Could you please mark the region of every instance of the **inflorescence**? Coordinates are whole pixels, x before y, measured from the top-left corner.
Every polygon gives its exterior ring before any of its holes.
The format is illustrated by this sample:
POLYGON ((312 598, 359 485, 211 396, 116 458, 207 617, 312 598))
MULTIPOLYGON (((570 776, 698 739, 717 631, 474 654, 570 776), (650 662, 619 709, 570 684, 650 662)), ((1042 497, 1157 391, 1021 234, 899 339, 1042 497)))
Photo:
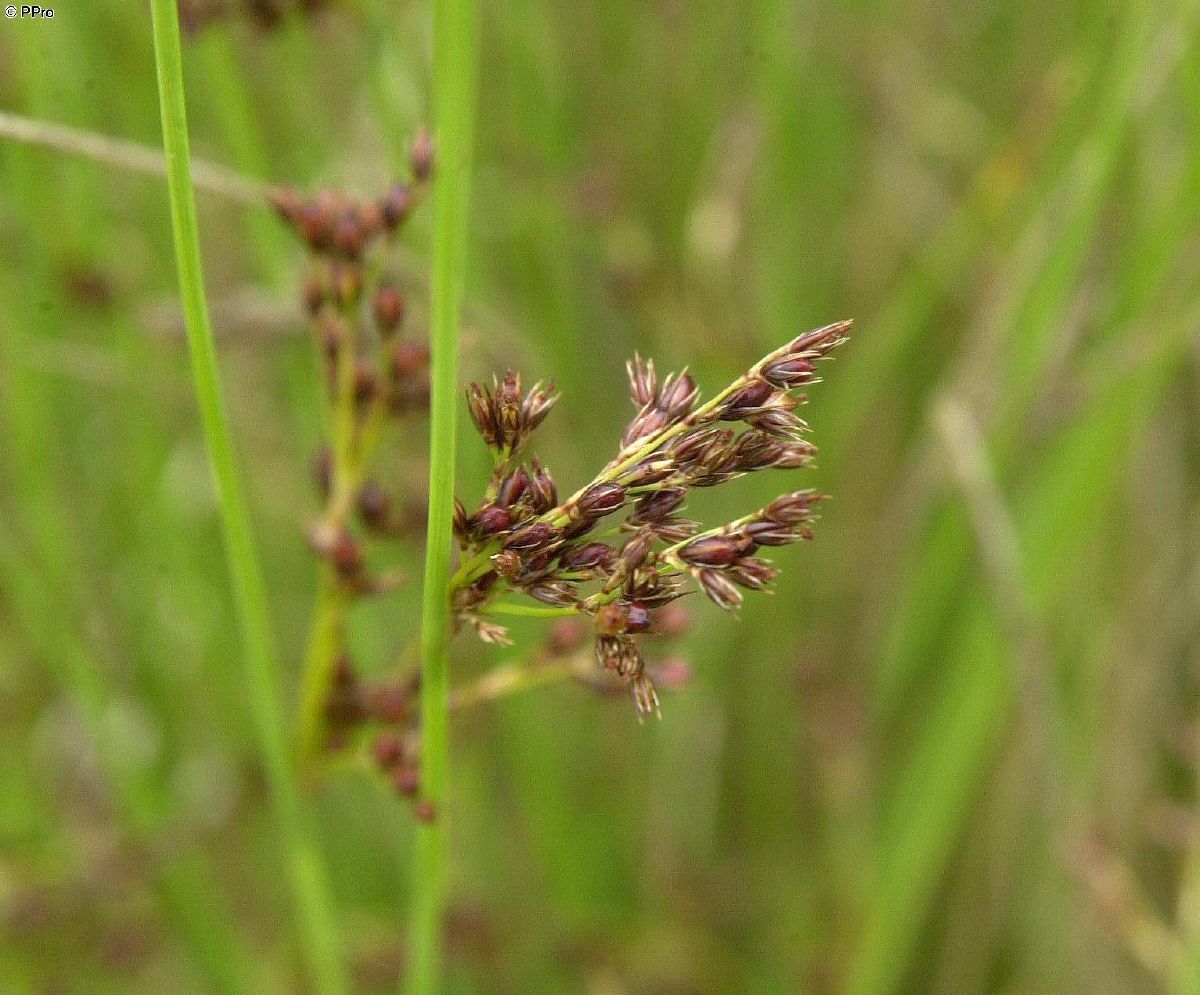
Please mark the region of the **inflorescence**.
POLYGON ((519 375, 511 371, 488 387, 473 382, 466 393, 474 425, 493 454, 495 467, 482 502, 471 512, 457 502, 454 524, 463 559, 451 585, 457 618, 488 642, 507 642, 506 630, 489 617, 514 607, 496 598, 509 590, 564 614, 591 617, 596 661, 627 684, 639 718, 659 713, 659 699, 637 637, 653 629, 655 614, 695 586, 725 610, 739 608, 745 590, 767 590, 777 571, 759 550, 809 539, 820 494, 808 489, 786 493, 752 514, 707 531, 682 515, 690 489, 720 485, 745 474, 771 468, 789 470, 811 466, 817 449, 804 438, 808 426, 794 412, 807 398, 797 391, 817 381, 817 363, 844 341, 852 323, 843 321, 810 331, 769 354, 712 399, 700 404, 698 388, 687 370, 659 379, 653 363, 636 356, 628 365, 630 394, 636 413, 623 434, 618 454, 584 487, 561 502, 551 472, 534 456, 525 459, 528 440, 559 398, 552 384, 539 383, 523 391, 519 375), (624 519, 600 532, 597 526, 620 513, 624 519))

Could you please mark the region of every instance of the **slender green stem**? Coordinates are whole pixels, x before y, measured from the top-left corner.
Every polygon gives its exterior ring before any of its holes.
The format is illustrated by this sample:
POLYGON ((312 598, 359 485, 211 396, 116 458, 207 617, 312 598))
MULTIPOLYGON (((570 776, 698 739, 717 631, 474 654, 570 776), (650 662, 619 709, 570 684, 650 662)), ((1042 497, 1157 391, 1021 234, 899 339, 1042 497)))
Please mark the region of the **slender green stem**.
POLYGON ((422 689, 422 780, 424 796, 436 807, 436 819, 418 829, 411 931, 410 991, 420 994, 437 990, 441 975, 441 928, 445 888, 445 795, 448 771, 448 646, 450 634, 449 561, 452 539, 459 316, 463 291, 475 91, 477 13, 474 0, 439 0, 434 5, 434 119, 439 151, 439 178, 434 195, 434 236, 431 281, 431 411, 429 503, 421 637, 422 689))
POLYGON ((563 617, 568 617, 581 614, 580 608, 572 606, 564 606, 560 607, 544 605, 515 603, 498 601, 488 604, 486 610, 491 613, 515 616, 548 618, 563 617))
POLYGON ((246 649, 249 699, 285 851, 289 860, 304 949, 314 984, 322 992, 340 992, 347 989, 336 948, 334 925, 319 857, 304 820, 288 750, 287 727, 282 708, 274 646, 263 584, 221 394, 215 347, 204 292, 194 194, 191 173, 176 0, 151 0, 153 34, 167 177, 181 298, 201 420, 218 493, 234 602, 246 649))

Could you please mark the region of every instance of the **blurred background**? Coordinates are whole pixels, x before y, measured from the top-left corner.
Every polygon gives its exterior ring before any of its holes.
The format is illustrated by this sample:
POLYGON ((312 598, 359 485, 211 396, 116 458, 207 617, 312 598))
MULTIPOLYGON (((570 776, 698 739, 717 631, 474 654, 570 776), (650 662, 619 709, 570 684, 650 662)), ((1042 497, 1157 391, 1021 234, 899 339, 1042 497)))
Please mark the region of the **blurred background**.
MULTIPOLYGON (((564 396, 534 445, 569 492, 607 460, 630 413, 622 364, 636 350, 692 372, 709 395, 768 350, 810 327, 850 316, 858 322, 805 411, 821 454, 816 472, 761 474, 711 493, 694 509, 714 525, 802 485, 831 493, 812 543, 779 551, 778 593, 750 598, 737 620, 693 597, 691 631, 662 650, 691 660, 693 683, 663 698, 663 720, 640 727, 627 704, 569 684, 515 694, 453 717, 449 990, 459 992, 1190 992, 1200 949, 1200 855, 1195 808, 1198 533, 1200 70, 1195 3, 701 3, 682 0, 484 1, 463 379, 510 367, 558 382, 564 396)), ((36 146, 0 131, 0 984, 8 992, 303 991, 288 889, 246 701, 246 681, 179 317, 165 184, 121 165, 36 146)), ((184 0, 193 154, 259 180, 377 195, 404 168, 409 140, 428 115, 430 29, 426 4, 377 0, 184 0)), ((317 510, 310 465, 320 443, 320 368, 298 298, 305 256, 268 209, 200 192, 206 273, 237 445, 248 480, 291 702, 317 576, 303 534, 317 510)), ((59 1, 54 18, 0 23, 0 108, 155 147, 160 143, 148 11, 122 0, 59 1)), ((413 816, 376 777, 350 769, 324 782, 315 801, 344 941, 361 991, 391 991, 402 969, 413 816)), ((356 615, 352 640, 362 670, 382 673, 417 632, 420 534, 386 549, 411 583, 356 615)), ((427 424, 414 417, 385 446, 385 474, 419 504, 427 424)), ((517 625, 514 650, 455 641, 455 684, 537 647, 546 627, 517 625)), ((404 235, 413 330, 424 329, 428 210, 404 235)), ((486 449, 462 427, 460 493, 476 498, 488 469, 486 449)))

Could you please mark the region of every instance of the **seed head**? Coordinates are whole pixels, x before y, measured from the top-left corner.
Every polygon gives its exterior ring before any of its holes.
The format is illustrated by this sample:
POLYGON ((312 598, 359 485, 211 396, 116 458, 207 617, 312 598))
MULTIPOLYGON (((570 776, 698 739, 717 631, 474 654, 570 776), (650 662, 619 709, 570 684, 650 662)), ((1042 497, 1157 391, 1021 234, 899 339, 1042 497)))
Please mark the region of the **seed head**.
POLYGON ((506 508, 493 505, 481 509, 472 519, 472 532, 480 539, 488 539, 508 530, 512 524, 512 513, 506 508))
POLYGON ((775 391, 774 386, 763 379, 750 379, 747 383, 736 391, 725 403, 722 410, 721 419, 725 421, 737 421, 742 419, 746 413, 764 405, 775 391))
POLYGON ((616 563, 617 551, 604 543, 594 542, 581 545, 568 547, 558 559, 563 570, 570 572, 593 570, 604 572, 610 571, 616 563))
POLYGON ((743 537, 736 535, 717 535, 698 538, 679 549, 679 557, 692 566, 717 569, 732 566, 747 550, 747 542, 743 537))
POLYGON ((535 457, 531 462, 531 473, 529 483, 529 492, 535 512, 543 513, 556 506, 558 499, 557 489, 554 481, 548 470, 535 457))
POLYGON ((630 521, 637 524, 651 523, 663 519, 682 506, 687 497, 687 490, 683 487, 673 487, 649 493, 638 500, 634 507, 634 514, 630 521))
POLYGON ((504 544, 507 548, 520 552, 531 551, 539 548, 548 545, 558 537, 558 530, 554 527, 545 522, 535 521, 521 527, 514 531, 505 539, 504 544))
POLYGON ((742 604, 743 596, 734 583, 721 571, 710 569, 701 569, 694 574, 703 592, 720 607, 726 610, 735 610, 742 604))
POLYGON ((812 490, 802 490, 783 495, 776 499, 763 510, 762 516, 784 525, 795 525, 811 521, 813 504, 814 506, 823 496, 812 490))
POLYGON ((389 285, 384 285, 377 290, 373 299, 373 311, 376 324, 382 336, 389 337, 395 332, 403 320, 406 308, 406 303, 403 295, 396 287, 389 285))
POLYGON ((644 361, 639 354, 635 354, 635 358, 626 363, 631 399, 636 407, 641 408, 651 405, 658 399, 658 383, 653 360, 644 361))
POLYGON ((609 514, 621 508, 624 503, 626 495, 626 488, 618 484, 602 482, 592 485, 586 489, 579 499, 577 506, 581 514, 590 519, 597 519, 609 514))

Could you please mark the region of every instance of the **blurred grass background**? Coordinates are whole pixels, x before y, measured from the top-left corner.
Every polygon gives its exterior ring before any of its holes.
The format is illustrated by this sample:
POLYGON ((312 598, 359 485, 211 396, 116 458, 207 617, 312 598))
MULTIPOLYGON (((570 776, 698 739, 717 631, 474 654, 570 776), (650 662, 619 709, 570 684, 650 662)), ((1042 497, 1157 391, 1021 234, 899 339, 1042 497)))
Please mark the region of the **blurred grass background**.
MULTIPOLYGON (((622 363, 635 349, 692 370, 708 393, 799 330, 851 315, 858 323, 808 407, 822 468, 725 487, 698 510, 715 523, 804 484, 833 494, 813 544, 781 551, 779 592, 749 600, 739 622, 701 604, 679 648, 695 663, 694 685, 665 699, 663 721, 639 729, 628 707, 566 686, 513 697, 453 718, 449 989, 494 992, 1142 992, 1198 990, 1200 867, 1195 805, 1198 558, 1197 370, 1200 71, 1195 3, 992 4, 577 2, 555 5, 485 2, 463 374, 478 378, 509 365, 557 381, 565 394, 536 446, 569 491, 606 459, 628 414, 622 363)), ((165 185, 144 176, 0 138, 0 955, 4 991, 295 991, 302 985, 287 889, 246 703, 244 674, 177 309, 165 185)), ((193 153, 264 180, 380 192, 427 113, 430 25, 424 4, 343 2, 263 31, 243 16, 210 24, 185 47, 193 153)), ((294 691, 316 572, 302 535, 316 507, 308 471, 320 434, 319 373, 296 294, 303 258, 269 213, 209 197, 199 204, 209 290, 237 442, 249 481, 274 617, 294 691)), ((159 139, 149 21, 142 4, 98 0, 0 24, 0 109, 157 146, 159 139)), ((372 778, 349 772, 322 788, 317 813, 346 946, 361 991, 390 991, 402 966, 412 816, 372 778)), ((416 583, 356 617, 354 642, 365 670, 384 669, 416 634, 416 583)), ((415 420, 389 450, 394 479, 423 478, 425 424, 415 420)), ((408 232, 418 324, 429 233, 425 211, 408 232)), ((462 429, 460 492, 478 494, 487 453, 462 429)), ((458 639, 457 681, 509 658, 458 639)), ((416 540, 393 550, 411 578, 421 574, 416 540)), ((536 646, 541 626, 518 626, 518 648, 536 646)))

